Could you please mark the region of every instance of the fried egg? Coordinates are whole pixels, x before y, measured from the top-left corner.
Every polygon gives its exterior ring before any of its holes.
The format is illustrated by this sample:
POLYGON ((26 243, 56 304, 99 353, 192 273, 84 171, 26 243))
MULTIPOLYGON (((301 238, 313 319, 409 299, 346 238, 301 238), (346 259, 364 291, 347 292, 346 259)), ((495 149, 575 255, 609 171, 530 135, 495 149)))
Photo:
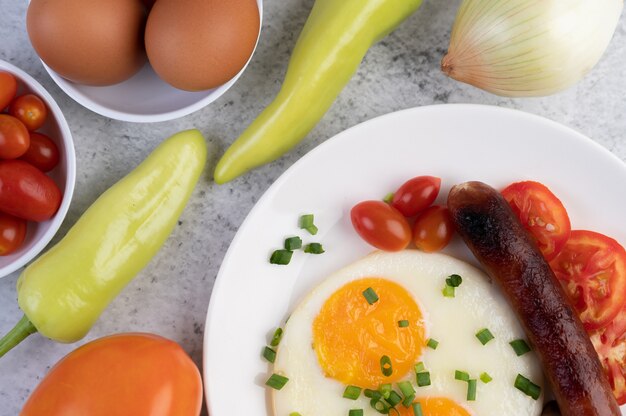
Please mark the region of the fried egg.
MULTIPOLYGON (((274 416, 289 416, 295 412, 303 416, 348 416, 351 409, 362 409, 365 416, 379 415, 363 392, 356 400, 342 397, 346 386, 377 390, 384 384, 389 384, 399 393, 397 382, 409 381, 416 392, 414 402, 419 403, 424 416, 535 416, 541 414, 542 396, 536 401, 513 386, 519 373, 539 386, 544 385, 540 364, 532 351, 519 357, 508 342, 525 338, 519 323, 504 299, 485 274, 467 263, 443 254, 426 254, 412 249, 395 253, 376 252, 334 273, 306 296, 288 318, 272 371, 290 379, 282 389, 272 391, 274 416), (463 281, 455 290, 454 297, 446 297, 442 292, 448 277, 454 274, 460 275, 463 281), (455 371, 464 372, 477 381, 475 400, 468 400, 468 382, 455 379, 455 371), (415 364, 430 375, 430 384, 422 379, 418 387, 415 364), (494 338, 484 345, 475 334, 487 328, 494 338), (492 380, 486 383, 480 379, 481 374, 488 374, 492 380)), ((398 403, 396 415, 413 416, 413 409, 398 403)))

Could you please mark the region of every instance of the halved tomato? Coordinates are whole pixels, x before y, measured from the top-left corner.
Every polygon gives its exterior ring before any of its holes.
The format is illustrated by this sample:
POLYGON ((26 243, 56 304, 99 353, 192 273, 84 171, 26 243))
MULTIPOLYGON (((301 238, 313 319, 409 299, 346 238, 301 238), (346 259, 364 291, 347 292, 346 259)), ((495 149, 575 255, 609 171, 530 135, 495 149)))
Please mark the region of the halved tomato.
POLYGON ((613 239, 602 234, 590 231, 580 230, 574 230, 566 244, 560 252, 549 264, 572 301, 586 329, 591 330, 602 328, 608 325, 622 309, 626 301, 626 252, 622 246, 613 239))
POLYGON ((570 221, 566 210, 560 200, 543 184, 532 181, 525 181, 511 184, 503 190, 502 194, 509 203, 522 224, 533 236, 546 260, 549 261, 554 258, 565 244, 569 237, 571 229, 570 221))
POLYGON ((620 405, 626 404, 626 307, 624 307, 607 327, 590 332, 590 337, 606 373, 616 398, 620 405))

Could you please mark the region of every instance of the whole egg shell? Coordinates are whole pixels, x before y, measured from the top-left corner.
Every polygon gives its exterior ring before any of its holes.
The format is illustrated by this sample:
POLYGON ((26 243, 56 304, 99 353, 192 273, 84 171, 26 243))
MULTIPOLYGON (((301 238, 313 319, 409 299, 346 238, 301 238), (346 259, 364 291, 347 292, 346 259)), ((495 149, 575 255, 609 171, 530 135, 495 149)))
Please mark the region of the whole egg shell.
POLYGON ((112 85, 124 81, 136 73, 144 64, 146 60, 143 38, 146 18, 145 8, 140 0, 32 0, 27 11, 27 29, 33 47, 43 61, 52 69, 64 78, 77 83, 98 86, 112 85))
POLYGON ((253 52, 259 32, 260 20, 258 5, 255 0, 159 0, 154 5, 148 18, 145 37, 146 49, 150 63, 157 74, 165 81, 177 88, 190 91, 198 91, 218 87, 231 79, 243 68, 253 52))

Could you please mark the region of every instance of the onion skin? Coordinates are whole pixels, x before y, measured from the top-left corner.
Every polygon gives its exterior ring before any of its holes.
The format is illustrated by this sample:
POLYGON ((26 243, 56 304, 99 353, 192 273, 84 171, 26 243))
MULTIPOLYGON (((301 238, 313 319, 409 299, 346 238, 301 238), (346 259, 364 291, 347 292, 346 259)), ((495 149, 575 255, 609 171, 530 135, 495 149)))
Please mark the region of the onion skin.
POLYGON ((452 78, 498 95, 512 97, 546 96, 565 89, 582 79, 597 63, 608 46, 619 21, 623 6, 623 0, 500 0, 464 0, 459 9, 453 28, 448 52, 441 62, 441 70, 452 78))

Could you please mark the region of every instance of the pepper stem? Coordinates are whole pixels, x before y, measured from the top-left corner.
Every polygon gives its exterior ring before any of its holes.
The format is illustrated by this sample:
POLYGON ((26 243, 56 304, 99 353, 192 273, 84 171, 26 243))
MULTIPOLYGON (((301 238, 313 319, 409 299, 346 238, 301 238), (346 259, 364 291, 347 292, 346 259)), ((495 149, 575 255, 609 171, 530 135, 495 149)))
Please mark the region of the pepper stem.
POLYGON ((37 332, 37 330, 27 317, 24 315, 11 331, 4 336, 4 337, 0 339, 0 357, 4 356, 5 354, 13 348, 30 335, 37 332))

